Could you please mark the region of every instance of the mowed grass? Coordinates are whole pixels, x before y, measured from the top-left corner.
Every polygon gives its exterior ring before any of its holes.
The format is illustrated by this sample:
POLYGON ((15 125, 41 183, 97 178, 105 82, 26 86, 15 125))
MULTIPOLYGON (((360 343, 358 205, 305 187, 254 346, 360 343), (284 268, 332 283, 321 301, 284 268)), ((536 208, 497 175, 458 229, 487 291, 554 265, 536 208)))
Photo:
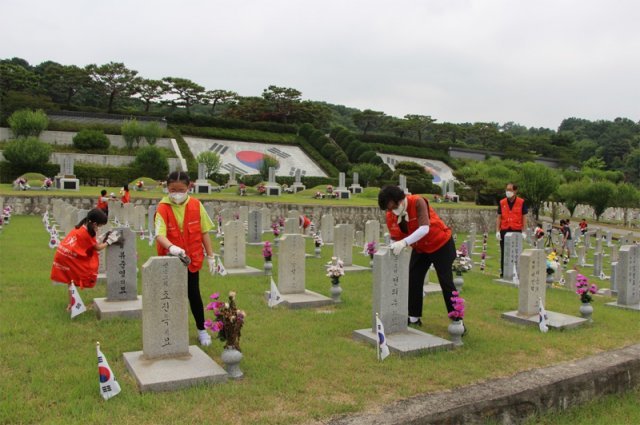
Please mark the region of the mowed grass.
MULTIPOLYGON (((48 236, 38 216, 15 216, 0 234, 0 423, 100 423, 147 424, 172 423, 261 424, 309 423, 341 414, 362 411, 414 395, 440 391, 637 343, 640 336, 637 313, 603 306, 611 298, 595 297, 594 324, 574 330, 541 334, 536 327, 525 327, 505 322, 499 314, 517 309, 517 289, 495 284, 498 244, 490 238, 488 274, 481 274, 477 268, 466 274, 463 295, 467 303, 465 322, 469 330, 460 349, 405 358, 392 355, 383 362, 376 361, 375 347, 352 340, 353 330, 371 327, 372 274, 368 272, 349 273, 340 280, 343 288, 342 305, 306 310, 268 309, 263 295, 269 284, 265 277, 213 277, 201 271, 201 290, 205 302, 213 291, 237 290, 239 307, 248 313, 241 341, 244 357, 241 365, 246 377, 241 381, 197 387, 166 393, 139 393, 135 381, 124 366, 121 353, 142 350, 142 322, 134 320, 97 321, 92 310, 72 320, 64 309, 67 302, 66 288, 53 286, 48 282, 53 252, 48 247, 48 236), (99 394, 95 341, 99 342, 122 387, 122 394, 105 402, 99 394)), ((441 294, 426 297, 422 330, 448 339, 448 322, 441 294)), ((330 260, 332 248, 325 245, 322 258, 306 260, 306 288, 328 296, 330 283, 324 272, 324 264, 330 260)), ((578 315, 579 297, 569 290, 553 289, 547 292, 547 310, 578 315)), ((80 292, 85 303, 106 295, 105 285, 100 283, 95 288, 80 292)), ((138 240, 138 268, 154 253, 147 241, 138 240)), ((247 247, 249 265, 262 268, 260 247, 247 247)), ((218 340, 203 350, 219 363, 223 344, 218 340)), ((354 263, 368 266, 369 259, 354 249, 354 263)), ((190 314, 190 344, 197 344, 195 329, 190 314)), ((313 253, 312 240, 307 240, 307 253, 313 253)), ((277 280, 277 247, 274 268, 277 280)), ((213 240, 217 252, 220 242, 213 240)))

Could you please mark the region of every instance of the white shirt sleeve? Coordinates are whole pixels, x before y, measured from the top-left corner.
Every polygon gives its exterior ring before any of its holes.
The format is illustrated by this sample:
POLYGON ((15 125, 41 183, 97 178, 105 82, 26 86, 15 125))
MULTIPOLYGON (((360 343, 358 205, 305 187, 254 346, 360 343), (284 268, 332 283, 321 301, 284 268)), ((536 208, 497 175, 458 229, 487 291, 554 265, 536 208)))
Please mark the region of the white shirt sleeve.
POLYGON ((419 227, 418 228, 418 229, 404 239, 404 240, 408 246, 418 241, 428 234, 430 229, 430 225, 423 225, 419 227))

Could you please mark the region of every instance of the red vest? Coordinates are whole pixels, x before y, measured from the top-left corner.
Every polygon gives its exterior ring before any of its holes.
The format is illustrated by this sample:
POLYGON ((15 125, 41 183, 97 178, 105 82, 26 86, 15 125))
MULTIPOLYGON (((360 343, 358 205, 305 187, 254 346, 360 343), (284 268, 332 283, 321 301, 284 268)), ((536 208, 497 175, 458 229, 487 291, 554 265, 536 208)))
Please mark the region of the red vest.
MULTIPOLYGON (((187 255, 191 258, 191 262, 188 267, 189 271, 196 272, 200 270, 202 266, 204 257, 202 241, 201 216, 200 213, 200 202, 194 198, 189 198, 185 210, 182 233, 181 232, 170 204, 164 203, 160 203, 157 208, 156 214, 159 214, 164 220, 167 230, 167 237, 171 243, 185 250, 187 255)), ((168 255, 168 250, 161 246, 160 243, 156 242, 157 251, 158 255, 168 255)))
MULTIPOLYGON (((412 245, 412 248, 421 253, 432 253, 436 251, 446 244, 451 237, 451 230, 444 223, 425 199, 427 204, 430 222, 430 229, 427 235, 412 245)), ((421 197, 418 195, 406 195, 407 202, 408 224, 407 222, 408 233, 403 233, 399 226, 396 215, 391 211, 387 211, 386 216, 387 226, 389 230, 390 237, 395 240, 400 240, 417 230, 419 226, 417 214, 417 200, 421 197)))
POLYGON ((125 191, 123 196, 121 197, 121 201, 124 205, 125 204, 130 202, 130 195, 129 191, 125 191))
POLYGON ((306 230, 307 228, 311 223, 310 219, 303 215, 300 215, 299 217, 300 226, 301 226, 306 230))
POLYGON ((91 236, 84 225, 77 229, 73 228, 60 244, 55 253, 50 277, 53 281, 70 284, 72 280, 78 288, 92 288, 96 285, 99 262, 98 252, 95 250, 96 238, 91 236))
POLYGON ((104 210, 107 210, 108 208, 108 203, 103 196, 100 196, 97 203, 96 208, 104 210))
POLYGON ((513 230, 523 230, 523 216, 522 212, 524 204, 524 199, 517 197, 515 201, 511 210, 508 205, 507 198, 503 198, 500 202, 501 216, 500 230, 506 230, 510 229, 513 230))

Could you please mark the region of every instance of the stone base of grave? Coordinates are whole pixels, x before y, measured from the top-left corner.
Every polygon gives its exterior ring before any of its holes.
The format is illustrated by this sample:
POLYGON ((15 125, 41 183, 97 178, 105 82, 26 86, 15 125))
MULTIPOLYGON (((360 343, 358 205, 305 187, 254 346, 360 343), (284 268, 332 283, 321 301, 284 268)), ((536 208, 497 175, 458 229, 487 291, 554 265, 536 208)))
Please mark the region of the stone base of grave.
POLYGON ((617 302, 606 303, 605 305, 619 308, 624 309, 640 311, 640 303, 633 305, 628 305, 620 304, 616 301, 617 302))
MULTIPOLYGON (((407 328, 406 332, 399 332, 385 335, 388 346, 391 352, 396 353, 401 356, 416 355, 427 352, 442 350, 450 350, 454 348, 453 343, 445 339, 411 328, 407 328)), ((354 339, 366 342, 372 345, 376 346, 378 342, 377 335, 369 328, 354 331, 352 335, 354 339)))
POLYGON ((215 362, 197 346, 189 346, 189 355, 179 357, 148 360, 143 358, 143 351, 122 353, 128 371, 135 377, 140 392, 151 392, 170 391, 206 383, 217 383, 226 381, 228 376, 225 370, 215 362))
POLYGON ((106 273, 98 273, 97 276, 97 282, 107 283, 106 282, 106 273))
POLYGON ((442 289, 439 284, 434 283, 430 283, 423 285, 423 295, 425 296, 431 294, 438 293, 442 293, 442 289))
MULTIPOLYGON (((547 311, 547 326, 550 328, 562 330, 578 327, 588 322, 588 320, 583 318, 550 311, 547 311)), ((518 314, 518 311, 510 311, 512 312, 502 313, 502 318, 517 324, 532 325, 538 326, 539 322, 539 318, 538 314, 527 316, 522 316, 518 314)))
MULTIPOLYGON (((283 301, 278 305, 291 309, 316 308, 335 304, 335 302, 330 298, 320 294, 307 290, 303 293, 293 294, 281 294, 281 296, 283 301)), ((265 299, 268 301, 270 293, 269 291, 265 291, 265 299)))
POLYGON ((516 283, 512 281, 503 279, 494 279, 494 282, 499 284, 516 287, 519 287, 519 283, 516 283))
POLYGON ((361 266, 351 264, 353 265, 345 266, 344 267, 344 271, 347 272, 370 271, 373 270, 371 269, 373 268, 361 266))
POLYGON ((227 273, 230 275, 246 275, 250 276, 255 275, 263 275, 264 271, 253 267, 247 266, 243 267, 245 268, 226 268, 227 273))
POLYGON ((142 317, 142 297, 139 295, 136 300, 122 301, 108 301, 107 298, 94 298, 95 309, 98 320, 106 320, 116 318, 138 319, 142 317))

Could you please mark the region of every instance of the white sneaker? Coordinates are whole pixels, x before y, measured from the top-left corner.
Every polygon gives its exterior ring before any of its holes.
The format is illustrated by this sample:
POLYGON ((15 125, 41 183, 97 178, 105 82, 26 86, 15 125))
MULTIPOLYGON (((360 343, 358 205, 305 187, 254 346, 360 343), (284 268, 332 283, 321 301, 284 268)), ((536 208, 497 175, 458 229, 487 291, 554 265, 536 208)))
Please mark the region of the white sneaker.
POLYGON ((205 330, 198 330, 198 338, 201 346, 207 346, 211 345, 212 342, 210 334, 205 330))

